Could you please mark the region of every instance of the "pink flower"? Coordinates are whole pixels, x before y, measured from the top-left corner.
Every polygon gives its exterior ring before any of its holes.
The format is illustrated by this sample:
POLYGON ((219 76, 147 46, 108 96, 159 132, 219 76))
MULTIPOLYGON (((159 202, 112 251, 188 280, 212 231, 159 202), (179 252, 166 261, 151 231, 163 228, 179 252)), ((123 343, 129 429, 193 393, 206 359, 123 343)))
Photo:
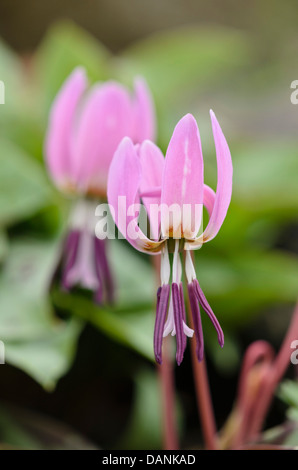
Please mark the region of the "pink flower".
POLYGON ((205 310, 216 329, 220 346, 224 345, 224 336, 219 323, 205 297, 197 279, 191 255, 191 250, 200 248, 202 244, 211 240, 216 236, 224 220, 230 203, 232 191, 232 163, 229 148, 214 113, 210 111, 216 151, 218 174, 216 194, 209 186, 204 184, 204 166, 199 131, 194 117, 188 114, 179 121, 174 131, 167 150, 165 159, 157 146, 148 140, 137 146, 128 138, 123 139, 116 152, 110 167, 108 182, 108 200, 114 220, 121 232, 137 250, 153 254, 161 252, 161 285, 157 293, 157 309, 154 336, 154 349, 156 361, 162 363, 162 338, 170 333, 176 335, 177 345, 176 360, 179 365, 182 361, 186 345, 186 336, 193 336, 193 331, 186 325, 183 290, 181 280, 182 274, 181 251, 185 251, 185 270, 188 286, 188 293, 197 343, 197 356, 200 362, 203 357, 204 346, 199 304, 205 310), (151 238, 147 237, 138 225, 137 215, 140 209, 139 205, 141 200, 145 206, 151 226, 151 238), (199 233, 202 222, 202 210, 204 204, 209 214, 209 221, 203 233, 199 233), (172 270, 169 259, 169 252, 173 253, 172 270))
POLYGON ((133 96, 121 85, 113 81, 96 84, 87 91, 88 82, 84 69, 76 68, 64 83, 52 106, 46 140, 45 151, 47 165, 52 178, 58 187, 67 191, 92 194, 102 197, 106 197, 106 185, 109 166, 116 148, 122 139, 126 136, 130 137, 134 143, 140 143, 146 139, 154 140, 155 132, 155 120, 153 104, 150 93, 144 80, 140 78, 136 79, 133 96))
POLYGON ((122 138, 128 135, 135 144, 140 143, 145 139, 154 139, 155 129, 155 120, 154 109, 150 93, 144 80, 140 78, 135 80, 133 96, 121 85, 113 81, 98 83, 87 90, 88 82, 84 69, 77 67, 64 83, 53 104, 50 114, 45 146, 46 163, 50 174, 58 189, 81 196, 73 209, 69 224, 69 232, 66 239, 63 256, 62 285, 67 290, 76 285, 80 285, 95 292, 95 300, 101 303, 104 296, 110 302, 113 298, 113 282, 106 254, 106 241, 95 237, 95 210, 97 203, 91 200, 90 196, 103 200, 106 196, 108 170, 114 153, 122 138))

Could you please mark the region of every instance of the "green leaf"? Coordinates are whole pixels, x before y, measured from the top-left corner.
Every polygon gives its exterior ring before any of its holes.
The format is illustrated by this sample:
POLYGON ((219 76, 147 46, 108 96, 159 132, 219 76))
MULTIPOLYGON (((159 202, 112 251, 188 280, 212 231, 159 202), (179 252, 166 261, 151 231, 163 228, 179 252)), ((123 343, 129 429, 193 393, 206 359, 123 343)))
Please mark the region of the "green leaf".
POLYGON ((107 246, 110 263, 115 276, 116 290, 117 308, 125 309, 134 305, 143 305, 152 307, 155 301, 157 286, 157 282, 155 278, 153 268, 150 264, 151 258, 146 255, 142 257, 139 253, 130 246, 126 240, 110 240, 107 246))
POLYGON ((252 61, 252 51, 251 42, 247 36, 239 31, 215 27, 191 27, 187 26, 157 33, 132 45, 123 52, 120 58, 116 63, 118 67, 118 76, 130 83, 135 75, 143 75, 147 80, 156 103, 158 118, 158 133, 159 143, 165 149, 178 119, 188 112, 198 115, 198 105, 204 93, 214 94, 214 90, 219 89, 219 76, 221 88, 225 82, 231 82, 231 75, 235 81, 235 74, 242 75, 252 61))
POLYGON ((5 87, 5 104, 0 106, 0 134, 7 139, 19 144, 24 149, 33 154, 40 156, 42 145, 42 129, 40 115, 40 96, 39 91, 34 74, 29 73, 30 68, 25 66, 23 61, 7 47, 4 43, 0 41, 0 78, 3 82, 5 87))
POLYGON ((157 374, 149 370, 146 370, 138 373, 135 379, 135 397, 133 413, 131 419, 123 437, 119 444, 119 448, 142 449, 160 449, 162 437, 161 435, 162 423, 162 414, 159 384, 157 378, 157 374))
POLYGON ((4 231, 0 231, 0 263, 4 260, 8 251, 8 242, 7 237, 4 231))
POLYGON ((10 252, 0 276, 0 339, 4 342, 6 361, 20 368, 29 374, 45 388, 49 390, 53 388, 58 380, 68 369, 73 361, 77 339, 81 329, 80 322, 74 320, 66 322, 57 319, 53 314, 48 297, 49 284, 56 265, 59 253, 60 239, 50 241, 30 240, 21 240, 11 244, 10 252))
MULTIPOLYGON (((69 321, 55 326, 51 326, 48 331, 44 331, 38 338, 34 338, 27 341, 5 341, 5 360, 9 363, 21 369, 28 374, 43 386, 46 390, 50 391, 54 389, 58 380, 67 372, 75 356, 77 339, 81 331, 81 325, 76 321, 69 321)), ((21 312, 25 314, 28 312, 21 312)))
POLYGON ((248 211, 256 215, 263 211, 271 212, 278 218, 284 217, 284 211, 288 210, 292 211, 293 217, 297 217, 298 198, 296 177, 298 170, 297 147, 296 142, 283 142, 279 140, 274 142, 260 142, 252 144, 248 144, 243 148, 235 151, 234 166, 234 176, 233 199, 243 210, 248 211))
POLYGON ((97 306, 91 301, 78 295, 69 295, 58 291, 54 293, 53 299, 56 306, 66 310, 91 323, 111 338, 135 350, 147 358, 153 361, 153 334, 155 315, 154 308, 157 288, 153 269, 149 262, 148 257, 143 258, 129 246, 126 240, 109 240, 107 247, 107 253, 114 279, 116 291, 115 293, 116 301, 114 306, 97 306))
POLYGON ((296 408, 298 412, 298 381, 286 380, 280 384, 280 385, 277 392, 277 396, 284 402, 290 406, 296 408))
POLYGON ((134 44, 123 52, 122 57, 128 61, 133 73, 142 74, 147 78, 157 98, 169 101, 177 92, 186 91, 187 86, 198 87, 202 90, 202 86, 210 88, 218 79, 220 73, 222 79, 231 74, 231 67, 237 69, 247 63, 247 58, 251 56, 251 50, 248 39, 244 34, 238 31, 219 28, 206 28, 188 27, 176 29, 155 34, 134 44))
POLYGON ((0 41, 0 80, 4 83, 5 91, 5 105, 0 104, 0 119, 9 112, 14 108, 19 106, 19 100, 22 95, 21 93, 23 89, 22 84, 22 79, 23 75, 22 70, 22 65, 20 60, 16 54, 2 41, 0 41))
POLYGON ((265 309, 277 303, 285 302, 291 304, 295 302, 297 297, 298 273, 298 258, 292 254, 277 251, 265 252, 258 250, 248 249, 244 252, 236 252, 226 258, 217 254, 209 257, 204 246, 205 253, 196 253, 198 279, 208 299, 223 327, 230 326, 234 328, 251 320, 265 309))
POLYGON ((240 364, 241 355, 239 343, 237 340, 236 336, 231 334, 228 329, 225 329, 224 334, 225 337, 224 342, 224 347, 222 348, 219 347, 216 334, 215 336, 213 330, 212 332, 209 330, 214 328, 209 325, 204 324, 204 336, 207 336, 206 346, 208 353, 211 357, 217 369, 217 370, 221 371, 221 374, 231 374, 236 372, 240 364))
POLYGON ((77 26, 73 23, 64 21, 57 23, 49 30, 36 55, 36 69, 41 82, 42 98, 47 111, 62 84, 75 67, 82 66, 86 68, 90 81, 107 79, 108 74, 107 61, 109 57, 108 51, 98 41, 85 31, 77 26))
POLYGON ((77 434, 69 427, 43 415, 23 409, 19 407, 9 406, 6 403, 5 406, 1 405, 0 410, 0 418, 1 440, 5 444, 5 448, 13 450, 21 449, 40 450, 48 449, 49 450, 94 450, 97 448, 81 436, 77 434))
POLYGON ((50 186, 43 170, 42 166, 14 144, 1 138, 0 146, 0 224, 11 224, 31 216, 41 208, 49 204, 54 193, 50 186))
POLYGON ((58 308, 68 312, 85 321, 93 325, 113 340, 118 342, 136 351, 148 359, 153 361, 153 340, 154 314, 154 310, 146 310, 141 306, 138 310, 135 304, 131 309, 125 310, 119 310, 106 307, 106 308, 97 306, 90 300, 74 294, 66 294, 60 291, 54 291, 52 297, 54 305, 58 308))

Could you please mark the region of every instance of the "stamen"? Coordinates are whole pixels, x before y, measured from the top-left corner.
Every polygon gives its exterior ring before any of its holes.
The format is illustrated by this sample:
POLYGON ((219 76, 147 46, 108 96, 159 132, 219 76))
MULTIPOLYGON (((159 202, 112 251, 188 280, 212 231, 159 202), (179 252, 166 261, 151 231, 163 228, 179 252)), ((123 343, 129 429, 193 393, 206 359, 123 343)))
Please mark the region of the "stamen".
POLYGON ((72 230, 67 236, 65 244, 63 250, 63 254, 65 259, 65 263, 63 269, 62 278, 61 282, 62 286, 65 290, 68 290, 72 287, 68 280, 69 273, 74 266, 77 255, 79 243, 80 235, 80 231, 76 230, 72 230))
POLYGON ((84 230, 80 236, 79 244, 76 257, 75 262, 71 269, 68 272, 67 278, 67 282, 72 286, 79 284, 83 287, 88 289, 93 290, 97 289, 98 285, 98 280, 95 271, 95 267, 93 264, 94 258, 93 235, 89 233, 89 230, 84 230))
POLYGON ((193 282, 194 287, 196 296, 199 302, 205 311, 208 315, 215 328, 217 332, 218 340, 220 346, 223 347, 224 343, 224 334, 220 325, 206 298, 201 288, 197 279, 196 278, 193 282))
POLYGON ((170 264, 168 251, 167 242, 165 242, 162 248, 161 255, 161 283, 162 285, 167 284, 169 284, 171 268, 170 269, 170 264))
POLYGON ((164 285, 158 289, 157 294, 157 303, 155 324, 154 333, 154 352, 157 363, 162 364, 162 343, 164 326, 168 307, 169 294, 170 290, 170 285, 164 285))
POLYGON ((182 318, 183 334, 183 351, 184 353, 187 343, 187 339, 185 333, 186 319, 186 315, 184 302, 183 287, 182 283, 180 281, 179 288, 179 295, 180 305, 182 318))
POLYGON ((173 337, 176 333, 174 321, 173 299, 172 293, 170 296, 170 301, 169 306, 167 319, 164 328, 163 337, 165 337, 169 335, 171 333, 173 337))
POLYGON ((199 305, 197 301, 194 283, 188 283, 188 291, 190 304, 192 315, 195 333, 196 341, 196 355, 200 363, 202 361, 204 354, 204 342, 202 326, 199 305))
MULTIPOLYGON (((176 330, 174 316, 173 294, 171 291, 170 304, 167 319, 164 330, 163 336, 166 337, 169 333, 173 336, 176 334, 176 330)), ((179 272, 178 264, 180 260, 178 251, 179 243, 177 247, 177 239, 175 242, 175 247, 173 260, 172 277, 172 281, 176 283, 180 283, 180 279, 178 282, 179 272)), ((170 274, 170 266, 168 254, 167 241, 166 244, 167 255, 168 265, 168 270, 167 274, 171 275, 170 274)), ((167 279, 167 284, 169 281, 169 276, 167 279)))
POLYGON ((187 282, 190 283, 195 279, 196 279, 196 274, 194 266, 192 259, 190 250, 186 250, 185 265, 185 271, 187 279, 187 282))
POLYGON ((71 214, 69 224, 72 230, 79 232, 79 239, 74 259, 71 267, 67 271, 65 278, 66 285, 71 286, 78 284, 90 290, 96 290, 99 284, 96 273, 94 263, 94 244, 93 244, 95 224, 96 220, 94 215, 96 206, 94 201, 83 199, 78 200, 73 209, 71 214))
POLYGON ((88 208, 89 206, 87 201, 83 199, 79 199, 76 203, 72 209, 70 216, 69 224, 71 229, 76 230, 82 230, 85 228, 87 219, 86 217, 86 213, 88 213, 88 208))
POLYGON ((101 240, 96 237, 94 238, 95 250, 95 263, 96 273, 98 278, 99 284, 95 297, 97 302, 102 302, 103 288, 104 286, 105 288, 108 303, 114 303, 114 294, 115 290, 113 278, 109 265, 108 260, 106 254, 106 240, 101 240))
POLYGON ((175 283, 173 283, 172 286, 173 309, 174 313, 174 317, 176 333, 176 342, 177 346, 176 357, 177 364, 180 365, 183 359, 184 352, 186 344, 186 338, 184 334, 183 327, 183 314, 181 302, 179 286, 175 283))
MULTIPOLYGON (((184 334, 189 337, 193 337, 194 331, 186 325, 186 315, 184 299, 183 285, 181 282, 179 288, 180 292, 180 295, 182 312, 183 322, 183 326, 184 334)), ((185 339, 186 341, 186 338, 185 339)))

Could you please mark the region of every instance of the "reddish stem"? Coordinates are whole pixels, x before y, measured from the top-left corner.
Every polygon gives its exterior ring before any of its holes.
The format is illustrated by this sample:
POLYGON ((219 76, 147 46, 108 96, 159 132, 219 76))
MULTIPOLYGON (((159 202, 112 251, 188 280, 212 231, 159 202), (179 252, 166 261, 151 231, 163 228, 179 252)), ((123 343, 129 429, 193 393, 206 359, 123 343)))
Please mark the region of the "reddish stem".
POLYGON ((294 351, 291 348, 291 343, 298 338, 298 304, 297 304, 289 327, 286 335, 279 352, 276 358, 271 365, 270 370, 266 375, 263 385, 260 389, 259 399, 256 404, 255 409, 254 416, 251 423, 249 437, 254 438, 260 433, 267 413, 272 401, 275 390, 282 377, 290 364, 291 353, 294 351))
MULTIPOLYGON (((200 416, 205 444, 208 450, 214 450, 218 449, 217 433, 211 398, 205 360, 204 358, 201 362, 198 361, 196 353, 196 346, 194 338, 191 342, 191 352, 195 386, 196 391, 197 405, 200 416)), ((189 315, 189 320, 191 328, 193 328, 193 323, 191 315, 189 315)))
MULTIPOLYGON (((216 425, 210 391, 205 359, 200 362, 198 360, 196 352, 196 342, 194 338, 191 341, 191 353, 193 370, 195 387, 196 392, 197 406, 200 417, 205 445, 208 450, 217 450, 219 447, 216 425)), ((190 312, 189 298, 187 302, 188 320, 191 328, 194 329, 194 326, 192 316, 190 312)), ((191 253, 192 257, 193 259, 193 253, 191 253)))
MULTIPOLYGON (((167 338, 165 338, 163 348, 163 361, 162 365, 157 365, 158 375, 160 383, 161 392, 163 433, 163 444, 164 450, 179 450, 179 444, 175 408, 175 391, 174 368, 169 356, 167 344, 167 338)), ((158 287, 160 284, 160 256, 153 256, 153 264, 155 269, 157 284, 158 287)))
POLYGON ((259 398, 260 380, 262 381, 261 374, 265 377, 270 369, 274 356, 274 351, 270 344, 264 341, 256 341, 249 346, 245 354, 239 382, 237 404, 236 408, 239 419, 239 426, 232 441, 232 447, 235 448, 245 444, 247 437, 250 433, 251 422, 253 419, 255 412, 256 402, 259 398), (256 380, 257 384, 253 384, 256 380))
POLYGON ((164 342, 163 353, 163 361, 162 365, 158 366, 157 365, 161 388, 162 400, 163 444, 164 450, 178 450, 179 448, 177 426, 176 428, 175 397, 174 370, 167 351, 167 342, 165 338, 164 342))

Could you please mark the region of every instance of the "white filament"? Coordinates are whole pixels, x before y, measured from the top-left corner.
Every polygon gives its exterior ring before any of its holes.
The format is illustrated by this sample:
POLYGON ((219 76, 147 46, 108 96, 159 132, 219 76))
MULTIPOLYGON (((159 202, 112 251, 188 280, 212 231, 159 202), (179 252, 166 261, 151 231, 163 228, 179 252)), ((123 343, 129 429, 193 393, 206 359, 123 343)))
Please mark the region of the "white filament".
POLYGON ((169 284, 171 268, 170 269, 170 264, 168 251, 167 242, 165 242, 162 249, 161 254, 161 283, 162 285, 169 284))
POLYGON ((84 199, 79 199, 76 203, 74 207, 71 212, 69 225, 72 230, 78 230, 83 231, 87 230, 90 234, 94 233, 97 220, 95 216, 95 210, 97 206, 96 201, 92 201, 84 199))
POLYGON ((171 333, 173 337, 176 333, 174 318, 174 311, 173 307, 172 292, 170 295, 170 302, 168 312, 167 320, 164 327, 163 337, 165 337, 169 335, 171 333))
POLYGON ((176 240, 175 243, 175 247, 173 259, 172 282, 179 284, 181 282, 182 272, 182 268, 181 261, 179 253, 179 240, 176 240))
POLYGON ((186 250, 185 269, 187 280, 188 283, 192 282, 195 278, 196 280, 196 274, 195 270, 191 256, 191 252, 188 250, 186 250))

